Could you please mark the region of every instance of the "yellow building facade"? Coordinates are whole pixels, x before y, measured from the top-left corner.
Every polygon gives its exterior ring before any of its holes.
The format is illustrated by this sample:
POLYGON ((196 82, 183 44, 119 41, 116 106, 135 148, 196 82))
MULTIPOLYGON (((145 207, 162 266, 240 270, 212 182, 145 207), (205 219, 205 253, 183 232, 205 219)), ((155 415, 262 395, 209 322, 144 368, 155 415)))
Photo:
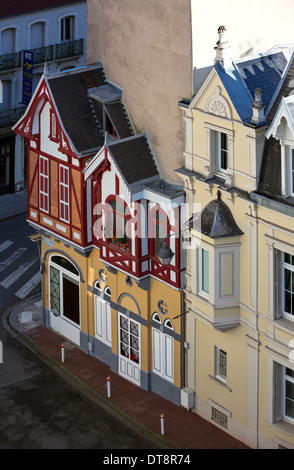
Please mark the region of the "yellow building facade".
POLYGON ((292 69, 293 49, 277 48, 260 55, 232 61, 224 27, 220 26, 214 65, 199 73, 199 82, 194 98, 178 103, 183 113, 185 136, 185 166, 177 171, 185 185, 187 204, 187 217, 192 236, 191 243, 187 250, 186 321, 186 362, 185 389, 192 399, 187 407, 253 448, 294 448, 293 382, 294 366, 291 356, 291 341, 294 333, 293 286, 292 282, 294 245, 293 174, 291 98, 284 98, 292 92, 289 77, 292 69))

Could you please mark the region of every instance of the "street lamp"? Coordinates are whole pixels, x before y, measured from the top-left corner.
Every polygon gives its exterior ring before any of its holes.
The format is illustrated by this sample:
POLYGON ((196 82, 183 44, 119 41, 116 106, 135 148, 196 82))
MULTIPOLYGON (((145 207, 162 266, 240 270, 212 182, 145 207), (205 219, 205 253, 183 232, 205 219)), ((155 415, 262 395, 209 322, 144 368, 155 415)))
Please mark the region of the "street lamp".
MULTIPOLYGON (((174 255, 173 251, 171 249, 167 244, 166 239, 162 241, 160 249, 156 255, 162 265, 169 265, 174 255)), ((174 235, 182 234, 182 240, 186 242, 191 240, 190 239, 190 232, 189 228, 187 228, 175 233, 171 233, 168 237, 168 238, 174 235)))
POLYGON ((161 245, 161 247, 158 253, 157 252, 157 256, 161 264, 165 265, 169 265, 174 255, 173 251, 171 249, 167 244, 165 240, 164 240, 161 245))

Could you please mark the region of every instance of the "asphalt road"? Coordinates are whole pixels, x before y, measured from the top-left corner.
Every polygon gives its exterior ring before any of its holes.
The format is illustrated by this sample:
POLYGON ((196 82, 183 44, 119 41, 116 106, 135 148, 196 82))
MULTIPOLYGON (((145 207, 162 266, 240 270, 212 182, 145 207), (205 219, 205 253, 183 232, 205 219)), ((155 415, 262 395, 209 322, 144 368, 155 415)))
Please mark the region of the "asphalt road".
MULTIPOLYGON (((35 354, 24 346, 16 337, 12 336, 0 321, 0 338, 3 348, 3 364, 0 360, 0 449, 114 449, 150 449, 155 448, 149 441, 92 402, 58 375, 35 354)), ((9 306, 19 301, 22 296, 37 293, 41 286, 38 282, 39 258, 37 245, 27 238, 32 231, 27 224, 24 215, 11 220, 0 222, 0 312, 1 318, 9 306)))

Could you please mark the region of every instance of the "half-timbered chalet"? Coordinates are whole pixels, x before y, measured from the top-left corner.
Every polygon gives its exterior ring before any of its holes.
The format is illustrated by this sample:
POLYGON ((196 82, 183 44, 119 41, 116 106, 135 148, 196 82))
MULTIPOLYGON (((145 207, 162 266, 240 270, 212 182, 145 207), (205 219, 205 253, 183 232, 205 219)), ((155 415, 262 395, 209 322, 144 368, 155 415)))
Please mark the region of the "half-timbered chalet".
POLYGON ((179 404, 182 379, 183 341, 183 308, 184 260, 179 236, 182 218, 181 207, 184 201, 184 193, 181 187, 169 184, 163 180, 146 133, 137 134, 125 110, 122 91, 107 80, 101 63, 52 75, 43 75, 25 113, 14 128, 15 132, 25 138, 28 152, 28 221, 40 236, 41 245, 44 324, 57 331, 86 352, 107 363, 112 370, 147 390, 153 390, 179 404), (159 255, 163 247, 172 257, 166 261, 159 255))

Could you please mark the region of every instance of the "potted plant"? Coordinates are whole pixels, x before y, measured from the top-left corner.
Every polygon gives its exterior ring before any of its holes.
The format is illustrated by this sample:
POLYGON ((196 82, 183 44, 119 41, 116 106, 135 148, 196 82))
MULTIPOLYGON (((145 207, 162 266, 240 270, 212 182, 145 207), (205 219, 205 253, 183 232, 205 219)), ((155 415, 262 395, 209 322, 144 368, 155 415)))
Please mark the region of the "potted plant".
POLYGON ((128 244, 128 237, 127 239, 126 235, 120 234, 116 239, 116 240, 121 248, 122 248, 126 249, 128 244))

